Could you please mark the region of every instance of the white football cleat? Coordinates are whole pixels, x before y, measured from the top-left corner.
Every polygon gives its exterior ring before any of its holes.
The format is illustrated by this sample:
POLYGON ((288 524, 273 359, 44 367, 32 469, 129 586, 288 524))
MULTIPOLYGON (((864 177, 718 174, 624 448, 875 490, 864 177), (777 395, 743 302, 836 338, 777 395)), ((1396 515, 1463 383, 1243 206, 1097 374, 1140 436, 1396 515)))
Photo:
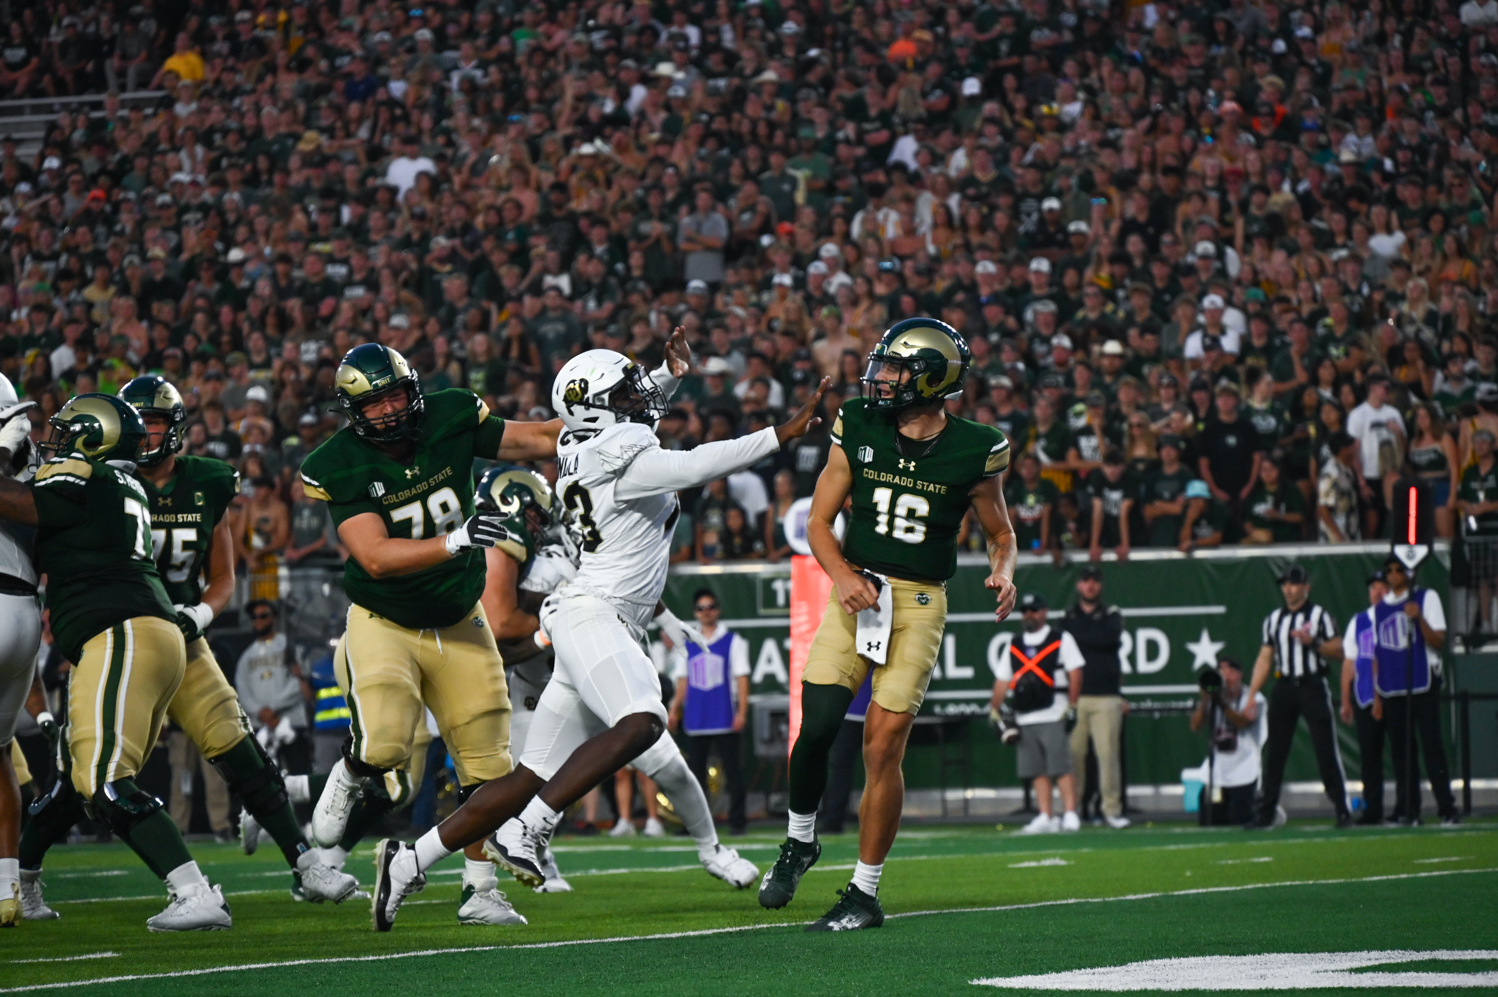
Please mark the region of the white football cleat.
POLYGON ((474 883, 464 883, 462 890, 462 902, 458 911, 458 922, 463 925, 495 925, 528 924, 527 919, 513 908, 506 898, 505 894, 497 889, 498 878, 490 877, 474 883))
POLYGON ((517 818, 512 818, 484 841, 483 848, 484 856, 509 873, 518 881, 532 888, 540 886, 545 882, 545 876, 536 852, 540 836, 517 818))
POLYGON ((1062 815, 1061 824, 1061 832, 1080 832, 1081 824, 1078 814, 1074 811, 1068 811, 1062 815))
POLYGON ((662 822, 657 817, 648 817, 643 830, 643 836, 647 838, 660 838, 666 836, 666 830, 662 822))
POLYGON ((1019 834, 1040 834, 1059 833, 1061 829, 1061 820, 1040 812, 1027 824, 1019 830, 1019 834))
POLYGON ((309 850, 299 857, 295 876, 297 885, 292 894, 315 904, 330 900, 336 904, 354 897, 360 891, 357 879, 352 875, 333 868, 319 860, 317 852, 309 850))
POLYGON ((305 804, 311 802, 309 780, 309 775, 283 775, 283 781, 289 801, 293 804, 305 804))
POLYGON ((1109 827, 1118 830, 1126 829, 1133 823, 1126 817, 1121 815, 1115 816, 1111 816, 1105 815, 1105 820, 1109 827))
POLYGON ((247 856, 255 854, 260 843, 261 833, 261 827, 252 815, 246 810, 241 810, 239 825, 240 840, 243 852, 247 856))
POLYGON ((21 915, 23 920, 42 920, 59 918, 60 914, 46 905, 43 897, 40 878, 41 870, 20 870, 20 889, 21 915))
POLYGON ((737 888, 742 889, 756 882, 759 876, 759 869, 755 864, 741 857, 735 849, 723 847, 720 843, 712 857, 699 859, 705 869, 713 876, 730 884, 737 888))
POLYGON ((533 888, 535 893, 558 893, 571 892, 572 888, 566 879, 562 877, 553 853, 548 842, 543 842, 537 846, 537 856, 541 864, 541 870, 545 878, 543 883, 533 888))
POLYGON ((193 885, 175 894, 165 910, 147 921, 147 928, 153 932, 199 931, 226 930, 232 927, 232 914, 219 886, 193 885))
POLYGON ((636 829, 630 819, 621 817, 614 825, 609 834, 610 837, 627 837, 636 835, 636 829))
POLYGON ((312 837, 315 843, 325 848, 337 845, 344 833, 353 808, 363 796, 363 782, 350 772, 344 759, 340 759, 330 771, 327 782, 314 810, 311 823, 312 837))
POLYGON ((402 842, 385 839, 378 843, 375 854, 376 879, 372 900, 372 919, 377 932, 387 932, 391 929, 400 906, 405 898, 425 888, 426 876, 417 870, 414 849, 402 842))

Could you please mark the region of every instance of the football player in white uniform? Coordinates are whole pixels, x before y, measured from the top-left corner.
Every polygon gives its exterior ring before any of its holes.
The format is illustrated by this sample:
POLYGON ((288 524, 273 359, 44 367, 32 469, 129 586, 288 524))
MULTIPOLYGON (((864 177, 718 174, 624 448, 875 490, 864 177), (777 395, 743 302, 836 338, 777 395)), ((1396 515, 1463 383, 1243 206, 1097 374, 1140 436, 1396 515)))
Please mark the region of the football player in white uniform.
MULTIPOLYGON (((41 615, 37 597, 37 578, 31 555, 31 528, 0 520, 0 927, 16 925, 21 916, 21 885, 19 865, 19 844, 21 824, 21 794, 11 756, 11 746, 18 718, 32 688, 41 633, 41 615)), ((36 406, 34 402, 19 402, 14 388, 5 376, 0 374, 0 449, 16 456, 0 473, 23 480, 31 477, 33 448, 29 444, 31 423, 26 411, 36 406)))
POLYGON ((666 716, 656 671, 640 644, 665 588, 671 539, 680 510, 676 490, 697 487, 752 465, 807 431, 830 380, 825 379, 812 398, 783 424, 742 438, 705 444, 687 452, 661 449, 653 427, 665 412, 665 395, 644 369, 613 350, 589 350, 567 361, 553 383, 552 404, 566 427, 558 443, 558 494, 579 535, 582 551, 577 576, 542 609, 542 626, 554 644, 555 671, 539 702, 520 761, 513 774, 480 787, 458 811, 412 845, 386 840, 377 848, 374 921, 378 930, 388 930, 404 897, 423 888, 426 868, 519 815, 519 821, 486 843, 486 852, 523 882, 538 885, 544 880, 534 848, 555 826, 563 810, 625 764, 632 764, 659 782, 694 836, 703 865, 714 875, 741 888, 757 878, 756 867, 718 843, 707 801, 674 743, 664 736, 666 716))

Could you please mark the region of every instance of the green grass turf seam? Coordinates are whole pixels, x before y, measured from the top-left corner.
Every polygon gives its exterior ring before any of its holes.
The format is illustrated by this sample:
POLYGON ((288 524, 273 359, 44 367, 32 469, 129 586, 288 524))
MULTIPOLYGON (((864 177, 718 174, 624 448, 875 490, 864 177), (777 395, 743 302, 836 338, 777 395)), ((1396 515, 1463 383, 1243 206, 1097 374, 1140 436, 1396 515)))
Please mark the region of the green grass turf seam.
MULTIPOLYGON (((534 950, 702 937, 771 929, 801 927, 810 922, 778 922, 687 931, 502 945, 462 946, 360 956, 346 956, 259 962, 144 974, 131 974, 2 988, 0 994, 23 993, 103 984, 201 976, 226 973, 305 966, 362 963, 499 951, 534 950)), ((1001 912, 1086 904, 1132 901, 1235 892, 1283 887, 1346 885, 1498 872, 1498 867, 1460 870, 1439 870, 1349 878, 1287 881, 1140 893, 1111 897, 1068 898, 1019 904, 918 911, 887 915, 887 919, 921 917, 934 915, 1001 912)))

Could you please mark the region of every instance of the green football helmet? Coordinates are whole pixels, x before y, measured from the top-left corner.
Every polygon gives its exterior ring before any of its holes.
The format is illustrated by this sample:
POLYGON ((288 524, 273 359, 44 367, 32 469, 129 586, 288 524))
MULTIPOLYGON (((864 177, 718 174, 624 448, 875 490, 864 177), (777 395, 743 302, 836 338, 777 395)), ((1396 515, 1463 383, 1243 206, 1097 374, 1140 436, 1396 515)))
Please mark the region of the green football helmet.
POLYGON ((38 446, 51 455, 80 453, 89 458, 101 461, 119 460, 137 462, 147 434, 139 413, 129 404, 117 397, 101 393, 87 393, 75 397, 64 404, 50 420, 51 438, 38 446))
POLYGON ((365 343, 352 349, 344 357, 335 374, 335 390, 340 404, 358 435, 370 441, 390 443, 413 439, 418 435, 424 407, 418 376, 400 353, 381 344, 365 343), (365 414, 364 407, 370 402, 387 394, 404 390, 409 401, 404 409, 373 417, 365 414))
POLYGON ((556 503, 552 490, 545 478, 536 471, 515 465, 502 465, 489 468, 481 477, 476 489, 475 502, 478 509, 499 512, 504 515, 504 524, 509 531, 525 539, 528 556, 544 544, 555 519, 556 503))
POLYGON ((180 452, 182 445, 182 428, 186 419, 185 407, 180 393, 169 381, 158 375, 142 375, 128 382, 119 392, 119 397, 133 407, 143 417, 156 416, 167 420, 167 429, 162 444, 158 447, 147 449, 148 439, 143 443, 137 463, 147 467, 158 465, 170 455, 180 452))
POLYGON ((954 328, 936 319, 920 317, 900 321, 888 330, 868 357, 868 366, 863 378, 864 396, 870 409, 893 411, 937 401, 960 393, 971 358, 970 350, 962 337, 954 328), (891 389, 888 397, 882 394, 883 387, 891 389))

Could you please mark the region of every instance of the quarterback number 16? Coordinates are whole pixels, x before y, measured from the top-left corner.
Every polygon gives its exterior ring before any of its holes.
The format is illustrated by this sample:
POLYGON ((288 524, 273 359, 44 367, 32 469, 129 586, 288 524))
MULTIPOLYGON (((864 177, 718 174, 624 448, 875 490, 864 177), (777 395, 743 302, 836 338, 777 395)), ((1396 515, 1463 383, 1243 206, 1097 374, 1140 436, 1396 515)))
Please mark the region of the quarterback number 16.
POLYGON ((895 498, 891 488, 881 487, 873 491, 873 501, 878 511, 876 519, 875 532, 909 544, 920 544, 926 537, 926 524, 919 520, 928 515, 930 511, 929 502, 922 496, 911 493, 904 493, 895 498), (890 520, 892 497, 893 501, 893 525, 890 520))

